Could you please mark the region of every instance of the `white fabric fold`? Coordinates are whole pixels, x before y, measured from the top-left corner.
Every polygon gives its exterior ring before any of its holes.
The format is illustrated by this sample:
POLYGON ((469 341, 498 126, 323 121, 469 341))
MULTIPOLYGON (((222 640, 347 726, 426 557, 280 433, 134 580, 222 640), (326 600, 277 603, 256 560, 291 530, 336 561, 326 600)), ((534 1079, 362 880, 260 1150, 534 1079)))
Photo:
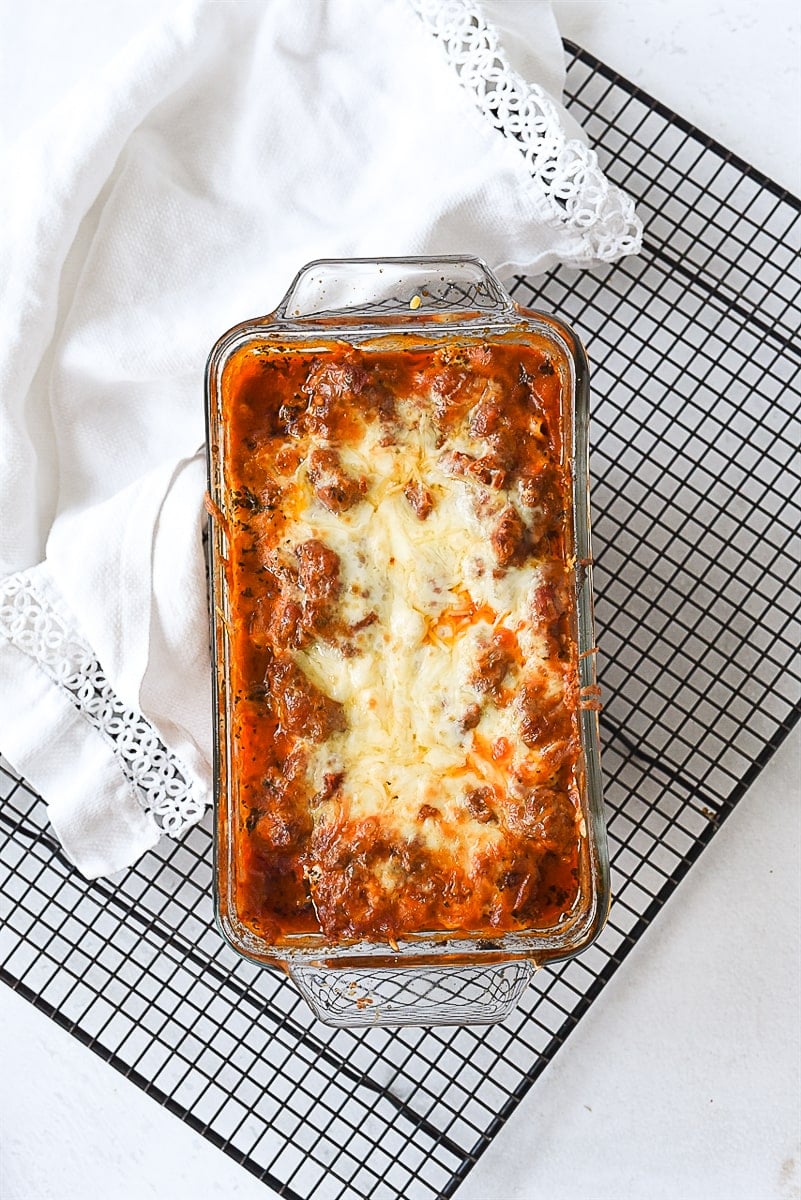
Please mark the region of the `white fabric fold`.
POLYGON ((156 11, 117 56, 88 74, 9 147, 0 231, 0 497, 0 749, 42 791, 68 856, 90 878, 130 864, 166 830, 175 834, 200 816, 210 794, 211 712, 205 579, 201 541, 204 464, 203 368, 211 344, 229 325, 274 307, 300 265, 316 257, 473 253, 500 270, 544 271, 558 263, 589 265, 636 251, 640 228, 628 198, 609 186, 558 101, 565 67, 550 4, 466 0, 245 0, 232 4, 195 0, 156 11), (75 663, 94 681, 82 690, 75 663))

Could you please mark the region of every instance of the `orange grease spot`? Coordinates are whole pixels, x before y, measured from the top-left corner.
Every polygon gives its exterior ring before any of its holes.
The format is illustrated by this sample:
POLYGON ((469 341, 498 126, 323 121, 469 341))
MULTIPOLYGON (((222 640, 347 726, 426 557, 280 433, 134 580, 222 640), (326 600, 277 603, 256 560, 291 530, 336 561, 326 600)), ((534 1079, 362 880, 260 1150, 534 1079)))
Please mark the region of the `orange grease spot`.
POLYGON ((446 608, 433 620, 423 642, 441 641, 451 646, 467 629, 481 621, 491 624, 496 620, 497 614, 488 604, 478 605, 464 588, 456 592, 458 603, 446 608))

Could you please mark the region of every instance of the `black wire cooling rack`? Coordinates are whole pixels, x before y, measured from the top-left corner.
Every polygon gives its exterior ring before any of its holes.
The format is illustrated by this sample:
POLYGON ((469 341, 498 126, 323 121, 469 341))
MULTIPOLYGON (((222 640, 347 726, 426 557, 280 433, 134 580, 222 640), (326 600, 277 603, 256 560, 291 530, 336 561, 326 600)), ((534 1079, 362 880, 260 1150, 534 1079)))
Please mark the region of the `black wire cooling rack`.
POLYGON ((0 934, 0 973, 4 981, 152 1096, 282 1195, 301 1200, 419 1200, 451 1196, 797 720, 801 687, 797 532, 801 523, 799 328, 801 281, 799 202, 585 53, 569 46, 568 95, 612 178, 636 197, 647 230, 643 255, 601 272, 556 271, 542 281, 516 280, 517 299, 564 315, 583 334, 593 366, 593 455, 597 614, 602 653, 604 763, 615 898, 611 918, 599 942, 581 958, 539 974, 516 1013, 497 1027, 335 1031, 315 1022, 289 983, 240 960, 224 946, 212 924, 210 819, 179 843, 165 842, 117 881, 88 884, 66 862, 47 828, 43 804, 21 779, 1 771, 3 847, 0 889, 8 915, 0 934))

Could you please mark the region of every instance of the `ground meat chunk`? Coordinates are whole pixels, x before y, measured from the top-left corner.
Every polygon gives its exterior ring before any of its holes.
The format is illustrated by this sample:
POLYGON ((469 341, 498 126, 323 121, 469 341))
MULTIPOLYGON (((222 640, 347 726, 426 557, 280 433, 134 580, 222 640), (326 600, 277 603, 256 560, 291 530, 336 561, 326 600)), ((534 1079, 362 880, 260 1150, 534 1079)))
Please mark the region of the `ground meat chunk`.
POLYGON ((565 581, 553 579, 541 583, 532 590, 530 601, 530 611, 537 621, 549 624, 557 621, 568 610, 568 599, 565 581))
POLYGON ((498 431, 503 422, 503 411, 499 395, 487 389, 470 415, 468 427, 470 434, 474 437, 486 437, 498 431))
POLYGON ((277 551, 270 551, 265 557, 260 582, 263 595, 255 596, 250 622, 250 635, 255 646, 277 649, 298 647, 302 640, 302 597, 298 587, 297 569, 291 561, 285 561, 277 551))
POLYGON ((515 663, 515 639, 510 630, 500 629, 493 633, 488 643, 479 652, 475 671, 469 680, 479 692, 497 697, 508 672, 515 663))
POLYGON ((504 487, 506 480, 506 471, 497 465, 491 456, 478 458, 461 451, 449 450, 440 455, 439 464, 446 474, 472 482, 479 483, 497 490, 504 487))
POLYGON ((268 668, 267 677, 271 692, 275 700, 280 723, 285 731, 318 743, 345 728, 344 707, 320 691, 296 664, 288 659, 275 658, 268 668))
POLYGON ((332 600, 337 598, 341 589, 340 574, 340 559, 336 552, 317 539, 311 539, 298 545, 295 551, 299 566, 299 583, 306 595, 307 600, 332 600))
POLYGON ((433 500, 430 492, 425 488, 421 482, 409 480, 404 489, 404 496, 412 509, 420 520, 425 520, 433 509, 433 500))
POLYGON ((298 648, 302 642, 303 609, 300 604, 291 599, 281 598, 274 607, 269 633, 271 645, 276 649, 287 648, 298 648))
POLYGON ((263 809, 257 808, 252 809, 247 820, 247 828, 258 845, 272 849, 283 850, 299 846, 310 831, 310 823, 301 816, 301 809, 295 801, 281 796, 267 796, 265 797, 266 805, 263 809))
POLYGON ((255 490, 245 486, 232 492, 231 497, 232 506, 241 514, 271 511, 276 507, 280 499, 280 486, 274 481, 265 478, 255 490))
MULTIPOLYGON (((497 389, 488 388, 471 414, 468 427, 472 436, 483 439, 486 444, 486 451, 477 461, 483 474, 488 476, 492 472, 502 472, 505 478, 508 473, 514 471, 518 465, 521 453, 528 439, 527 430, 514 426, 497 389)), ((481 482, 489 482, 486 478, 481 482)))
POLYGON ((319 409, 326 408, 346 397, 356 396, 363 390, 368 379, 367 371, 355 358, 349 359, 342 358, 338 361, 331 361, 324 359, 314 359, 302 388, 305 394, 310 397, 311 406, 319 409))
POLYGON ((502 428, 487 438, 488 448, 487 452, 480 461, 484 465, 485 471, 503 471, 505 477, 516 469, 519 463, 522 446, 526 436, 510 428, 502 428))
POLYGON ((484 384, 467 365, 454 361, 446 364, 430 379, 434 403, 433 417, 438 429, 444 433, 454 426, 478 400, 484 384))
POLYGON ((539 572, 539 580, 532 589, 529 598, 529 610, 533 620, 554 643, 553 651, 558 654, 562 648, 566 647, 569 636, 569 615, 570 605, 568 583, 563 570, 559 564, 543 564, 539 572))
POLYGON ((321 634, 332 621, 336 604, 341 591, 340 560, 336 552, 317 539, 311 539, 296 546, 295 552, 298 562, 298 581, 303 593, 304 611, 303 622, 306 629, 321 634))
POLYGON ((481 719, 481 709, 479 704, 473 702, 466 710, 461 720, 460 725, 462 731, 466 732, 477 727, 481 719))
POLYGON ((513 506, 509 505, 502 512, 490 536, 491 544, 499 565, 504 567, 520 561, 523 557, 525 552, 526 528, 518 512, 513 506))
POLYGON ((351 356, 335 361, 325 358, 314 359, 300 392, 308 397, 308 405, 300 423, 301 430, 322 438, 335 437, 338 429, 352 421, 353 411, 361 405, 363 392, 368 381, 368 374, 355 353, 351 356))
POLYGON ((511 829, 566 857, 569 849, 577 840, 577 815, 575 805, 566 790, 543 786, 538 786, 523 790, 515 802, 509 804, 506 814, 507 823, 511 829))
POLYGON ((558 509, 562 508, 562 499, 559 490, 559 483, 556 468, 544 463, 538 470, 529 470, 520 477, 519 488, 521 501, 525 506, 533 509, 545 506, 554 507, 558 509))
POLYGON ((301 842, 311 831, 311 822, 303 798, 303 788, 307 763, 307 754, 303 749, 296 749, 282 763, 268 767, 257 791, 252 792, 251 799, 257 802, 251 805, 246 822, 247 830, 261 846, 275 849, 286 849, 301 842))
POLYGON ((249 615, 248 630, 250 638, 255 646, 262 647, 272 646, 272 622, 274 617, 276 602, 273 597, 259 597, 254 603, 252 610, 249 615))
POLYGON ((547 614, 552 617, 563 613, 570 607, 570 578, 566 565, 562 562, 553 559, 542 563, 537 568, 534 588, 532 592, 532 604, 546 602, 547 614))
POLYGON ((295 547, 294 555, 282 549, 272 549, 265 555, 260 583, 264 595, 256 598, 250 634, 257 645, 270 647, 277 651, 300 648, 311 634, 323 636, 331 633, 336 618, 336 605, 341 589, 339 556, 318 539, 312 539, 295 547))
MULTIPOLYGON (((374 416, 386 427, 396 418, 396 401, 394 387, 377 378, 369 381, 360 395, 362 410, 368 419, 374 416)), ((391 444, 393 437, 386 431, 384 437, 389 439, 382 444, 391 444)))
POLYGON ((563 703, 561 694, 550 692, 538 679, 530 679, 523 684, 518 693, 517 704, 520 714, 520 734, 524 743, 532 749, 543 747, 558 741, 563 742, 571 737, 570 715, 563 703))
POLYGON ((541 496, 538 491, 527 486, 527 481, 521 479, 519 487, 519 493, 521 502, 528 510, 526 517, 529 531, 529 540, 533 546, 557 528, 552 510, 541 496))
POLYGON ((367 485, 363 478, 355 479, 344 470, 339 454, 336 450, 316 448, 311 451, 308 461, 308 477, 319 500, 330 511, 338 513, 347 510, 364 495, 367 485))
POLYGON ((481 786, 468 790, 465 794, 465 805, 472 816, 480 823, 497 822, 497 817, 490 803, 494 798, 492 790, 489 786, 481 786))

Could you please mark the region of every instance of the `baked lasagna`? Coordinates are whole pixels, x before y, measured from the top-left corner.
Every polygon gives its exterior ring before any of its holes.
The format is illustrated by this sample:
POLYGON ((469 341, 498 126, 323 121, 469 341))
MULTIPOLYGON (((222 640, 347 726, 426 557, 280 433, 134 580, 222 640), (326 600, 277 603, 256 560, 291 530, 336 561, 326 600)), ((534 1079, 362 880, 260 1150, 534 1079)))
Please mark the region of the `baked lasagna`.
POLYGON ((366 343, 251 341, 227 358, 220 382, 224 427, 222 521, 226 537, 229 774, 234 799, 233 882, 237 919, 256 936, 276 946, 302 935, 322 935, 326 943, 385 941, 431 932, 480 937, 552 927, 570 914, 577 902, 583 829, 578 800, 578 696, 570 547, 571 482, 562 433, 565 368, 545 341, 508 334, 495 339, 375 338, 366 343))

